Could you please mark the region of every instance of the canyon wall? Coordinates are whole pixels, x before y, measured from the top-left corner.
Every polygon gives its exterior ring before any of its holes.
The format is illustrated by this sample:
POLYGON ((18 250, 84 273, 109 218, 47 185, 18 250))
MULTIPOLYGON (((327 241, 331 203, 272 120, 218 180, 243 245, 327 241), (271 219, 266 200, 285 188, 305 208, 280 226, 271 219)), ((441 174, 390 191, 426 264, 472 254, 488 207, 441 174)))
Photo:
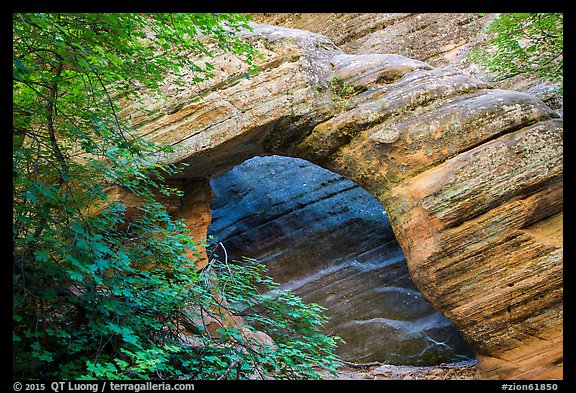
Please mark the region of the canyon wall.
MULTIPOLYGON (((369 54, 392 53, 423 61, 437 68, 448 66, 468 76, 488 81, 497 75, 477 65, 471 58, 472 51, 486 50, 488 40, 495 35, 489 31, 489 26, 499 15, 494 13, 454 13, 255 13, 249 15, 255 22, 259 23, 306 30, 326 36, 348 54, 369 54)), ((498 82, 495 86, 501 88, 527 92, 535 95, 553 109, 562 112, 563 98, 555 90, 555 86, 534 75, 523 75, 515 76, 498 82)))
POLYGON ((562 378, 562 302, 563 122, 556 112, 531 94, 499 89, 448 67, 435 68, 426 62, 394 54, 347 54, 324 36, 301 30, 254 24, 252 30, 243 33, 263 55, 258 75, 245 77, 246 67, 240 59, 219 53, 209 60, 218 72, 215 78, 196 85, 190 70, 189 89, 176 90, 167 79, 164 91, 169 100, 154 100, 154 94, 143 92, 140 102, 124 102, 121 115, 130 119, 142 137, 171 144, 175 152, 163 158, 168 162, 186 162, 189 166, 177 177, 198 182, 220 175, 253 156, 280 155, 303 158, 353 181, 375 196, 386 210, 398 242, 404 253, 411 277, 424 298, 452 322, 477 355, 481 377, 508 379, 562 378))

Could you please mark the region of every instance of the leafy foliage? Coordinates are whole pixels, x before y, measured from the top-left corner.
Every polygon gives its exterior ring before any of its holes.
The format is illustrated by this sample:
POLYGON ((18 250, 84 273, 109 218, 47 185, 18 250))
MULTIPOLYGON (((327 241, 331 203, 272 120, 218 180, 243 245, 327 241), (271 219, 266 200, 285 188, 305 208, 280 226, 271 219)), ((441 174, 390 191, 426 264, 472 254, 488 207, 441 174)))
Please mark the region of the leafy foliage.
POLYGON ((216 287, 223 296, 218 308, 226 308, 229 314, 240 316, 248 323, 247 328, 254 332, 258 330, 273 338, 273 344, 267 346, 257 342, 252 343, 256 348, 246 348, 248 359, 243 362, 253 364, 255 369, 258 364, 266 373, 294 379, 319 376, 313 368, 334 371, 339 359, 333 353, 340 338, 326 336, 320 331, 328 320, 321 314, 325 308, 315 303, 306 304, 298 297, 289 291, 279 289, 271 277, 267 276, 265 267, 253 259, 244 257, 242 263, 228 263, 217 258, 202 273, 211 272, 210 277, 217 277, 216 287))
POLYGON ((348 83, 340 78, 336 77, 329 80, 329 87, 332 92, 332 101, 336 109, 340 110, 349 108, 351 104, 350 99, 357 94, 365 90, 365 86, 356 85, 352 85, 348 83))
POLYGON ((536 76, 554 83, 561 83, 563 79, 563 13, 503 13, 490 26, 488 32, 496 35, 487 42, 487 49, 479 50, 472 53, 472 59, 481 64, 489 71, 497 74, 494 80, 499 81, 523 74, 536 76))
POLYGON ((211 55, 205 36, 220 49, 242 57, 255 73, 255 50, 234 35, 240 28, 248 28, 245 18, 232 14, 13 14, 13 349, 14 379, 48 379, 245 378, 252 377, 315 378, 311 363, 333 369, 335 340, 319 332, 324 320, 317 305, 306 305, 292 295, 280 292, 275 300, 263 297, 252 282, 273 286, 271 280, 258 278, 262 270, 257 265, 235 266, 213 260, 208 270, 197 271, 197 261, 188 259, 185 251, 197 249, 183 221, 173 220, 156 198, 160 195, 181 195, 164 181, 179 170, 178 166, 161 164, 161 157, 172 149, 135 137, 128 123, 119 116, 118 97, 137 99, 142 88, 159 92, 166 75, 181 76, 184 69, 194 70, 196 83, 212 76, 213 65, 194 63, 192 54, 211 55), (122 202, 109 199, 108 190, 114 186, 127 190, 142 201, 133 213, 122 202), (248 323, 257 324, 279 340, 274 346, 253 340, 245 331, 255 328, 248 323), (221 324, 217 335, 206 329, 205 314, 221 324), (225 321, 241 309, 250 314, 229 324, 225 321))

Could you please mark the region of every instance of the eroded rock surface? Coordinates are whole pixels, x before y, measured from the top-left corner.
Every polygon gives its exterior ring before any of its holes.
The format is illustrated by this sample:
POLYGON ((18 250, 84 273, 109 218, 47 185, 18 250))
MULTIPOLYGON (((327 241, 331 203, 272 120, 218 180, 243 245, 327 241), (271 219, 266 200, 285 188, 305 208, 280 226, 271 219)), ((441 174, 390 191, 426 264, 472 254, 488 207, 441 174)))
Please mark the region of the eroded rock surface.
POLYGON ((323 379, 352 380, 472 380, 476 379, 477 370, 475 362, 471 361, 463 361, 461 362, 431 366, 422 366, 418 367, 410 366, 401 366, 385 364, 374 364, 368 363, 367 366, 359 367, 358 366, 352 367, 344 365, 338 368, 336 376, 326 372, 323 373, 323 379))
POLYGON ((209 233, 215 243, 222 242, 226 247, 228 257, 240 260, 243 255, 267 264, 271 276, 285 289, 291 290, 308 302, 317 303, 327 308, 326 314, 330 319, 324 331, 340 336, 347 342, 339 345, 338 354, 345 360, 359 362, 378 361, 391 364, 431 365, 453 362, 473 355, 452 324, 424 300, 410 279, 404 256, 395 238, 383 207, 375 198, 349 180, 303 160, 285 157, 254 157, 211 182, 217 196, 212 204, 213 218, 209 233))
MULTIPOLYGON (((268 13, 250 14, 255 22, 311 31, 328 37, 348 54, 359 55, 391 53, 426 62, 436 68, 449 66, 467 75, 484 80, 491 80, 495 75, 477 65, 471 58, 471 53, 476 50, 485 50, 487 41, 495 34, 489 32, 489 26, 499 15, 494 13, 454 13, 268 13)), ((499 82, 496 87, 528 92, 537 96, 562 114, 563 100, 550 83, 544 82, 536 76, 520 75, 499 82)))
POLYGON ((563 123, 557 114, 532 95, 499 89, 448 68, 433 68, 429 64, 407 60, 387 73, 385 65, 397 60, 397 55, 369 57, 371 66, 362 66, 363 57, 351 58, 324 36, 286 28, 258 25, 245 36, 264 54, 259 75, 245 79, 243 62, 223 54, 210 60, 220 71, 216 78, 180 91, 171 88, 170 80, 166 80, 167 101, 154 101, 151 94, 142 93, 142 103, 124 103, 123 116, 128 116, 144 138, 171 143, 176 150, 165 161, 190 163, 182 178, 206 178, 217 176, 255 155, 277 154, 304 158, 354 181, 375 196, 385 207, 413 279, 424 297, 454 323, 478 356, 478 369, 483 378, 562 378, 562 301, 563 123), (344 77, 354 88, 353 97, 338 97, 330 82, 352 64, 357 72, 344 77), (152 112, 136 111, 140 105, 152 112))

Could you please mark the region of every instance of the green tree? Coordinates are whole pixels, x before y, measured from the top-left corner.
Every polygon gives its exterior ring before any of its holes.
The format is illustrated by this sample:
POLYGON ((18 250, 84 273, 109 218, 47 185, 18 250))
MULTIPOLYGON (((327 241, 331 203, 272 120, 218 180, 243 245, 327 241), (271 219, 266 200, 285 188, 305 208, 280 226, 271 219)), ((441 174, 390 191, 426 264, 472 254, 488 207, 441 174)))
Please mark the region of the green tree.
POLYGON ((221 49, 243 58, 255 73, 255 51, 235 35, 240 28, 249 28, 244 17, 233 14, 73 14, 29 13, 13 15, 13 376, 18 379, 149 378, 213 379, 261 377, 286 378, 317 378, 311 364, 334 370, 336 338, 324 336, 319 330, 324 322, 319 305, 306 305, 288 293, 280 293, 274 299, 259 295, 258 288, 276 286, 255 263, 235 264, 215 259, 200 273, 184 253, 196 247, 183 222, 172 219, 157 200, 157 195, 180 192, 167 186, 164 179, 178 172, 178 166, 162 164, 161 155, 171 151, 169 146, 154 144, 134 136, 127 122, 118 116, 120 96, 136 100, 141 88, 160 92, 159 85, 169 74, 178 78, 186 68, 195 72, 195 82, 211 77, 211 63, 196 64, 190 54, 211 55, 206 36, 221 49), (119 186, 142 198, 138 214, 127 214, 124 203, 108 200, 107 187, 119 186), (245 314, 246 326, 223 325, 216 336, 205 328, 204 314, 223 321, 226 315, 245 314), (247 332, 257 326, 277 339, 273 346, 253 339, 247 332), (100 214, 87 214, 93 206, 106 206, 100 214))
POLYGON ((562 83, 563 79, 563 13, 503 13, 496 18, 489 27, 488 32, 495 35, 486 44, 485 48, 472 52, 472 58, 488 70, 496 74, 494 81, 500 81, 520 75, 536 76, 552 83, 562 83))

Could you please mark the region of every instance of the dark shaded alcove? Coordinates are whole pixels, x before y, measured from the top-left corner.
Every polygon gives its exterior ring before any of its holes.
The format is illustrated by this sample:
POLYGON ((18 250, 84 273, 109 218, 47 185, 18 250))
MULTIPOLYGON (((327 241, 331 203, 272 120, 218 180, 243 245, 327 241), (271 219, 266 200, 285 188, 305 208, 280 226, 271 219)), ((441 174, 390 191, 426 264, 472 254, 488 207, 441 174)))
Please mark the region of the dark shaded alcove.
POLYGON ((254 258, 267 265, 270 275, 286 289, 290 289, 308 302, 314 302, 326 307, 329 318, 327 332, 338 335, 347 342, 337 349, 343 359, 356 362, 379 361, 392 364, 429 365, 472 359, 473 353, 450 322, 425 301, 411 280, 403 253, 397 242, 383 207, 374 197, 350 180, 301 159, 277 156, 252 158, 211 182, 217 197, 212 204, 213 219, 208 233, 214 243, 223 242, 230 258, 240 260, 242 255, 254 258))

